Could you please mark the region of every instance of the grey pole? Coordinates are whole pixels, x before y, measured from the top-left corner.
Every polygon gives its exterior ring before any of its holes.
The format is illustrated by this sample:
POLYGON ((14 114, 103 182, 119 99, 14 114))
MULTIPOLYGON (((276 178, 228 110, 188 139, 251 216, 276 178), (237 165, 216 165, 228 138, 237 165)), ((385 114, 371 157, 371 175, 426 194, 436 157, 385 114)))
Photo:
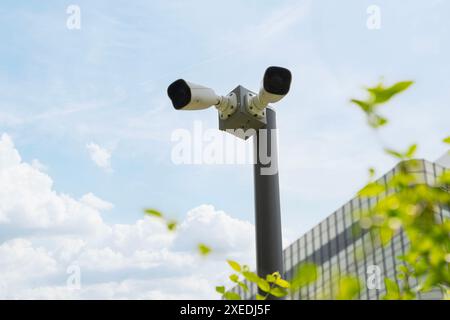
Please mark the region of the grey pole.
MULTIPOLYGON (((255 210, 256 247, 257 273, 259 276, 264 278, 268 275, 278 271, 283 277, 282 242, 279 184, 276 136, 276 121, 276 112, 268 107, 266 110, 267 118, 267 126, 262 129, 267 129, 267 134, 263 134, 259 129, 253 139, 255 155, 254 174, 255 210), (272 174, 263 173, 264 168, 268 169, 272 164, 272 174), (268 165, 261 156, 270 156, 271 161, 268 165)), ((269 295, 269 299, 277 299, 274 297, 269 295)))

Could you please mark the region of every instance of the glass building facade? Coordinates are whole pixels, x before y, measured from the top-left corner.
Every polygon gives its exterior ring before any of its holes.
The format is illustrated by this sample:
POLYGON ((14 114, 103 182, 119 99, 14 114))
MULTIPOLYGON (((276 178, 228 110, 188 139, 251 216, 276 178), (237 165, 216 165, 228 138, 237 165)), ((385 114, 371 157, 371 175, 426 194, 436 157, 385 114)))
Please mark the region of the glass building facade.
MULTIPOLYGON (((360 223, 355 212, 370 209, 380 198, 362 199, 358 197, 348 202, 285 249, 283 253, 284 265, 284 278, 291 280, 297 267, 309 261, 318 265, 319 274, 316 282, 304 288, 289 298, 306 300, 323 299, 328 299, 335 290, 337 280, 344 275, 357 275, 361 281, 365 282, 358 298, 373 300, 380 299, 386 292, 383 279, 387 277, 398 281, 398 266, 400 262, 397 257, 405 253, 408 247, 408 241, 404 233, 400 231, 394 236, 388 245, 382 246, 373 239, 373 234, 361 228, 355 233, 355 227, 359 227, 360 223), (370 282, 377 284, 374 289, 372 285, 367 285, 367 280, 371 274, 378 278, 370 282)), ((417 178, 418 182, 433 185, 438 177, 447 169, 434 163, 423 160, 418 160, 418 165, 411 170, 417 178)), ((239 286, 232 289, 246 299, 254 298, 258 288, 253 284, 247 283, 250 292, 244 292, 239 286)), ((419 299, 438 299, 442 298, 440 291, 433 291, 418 296, 419 299)), ((378 181, 386 184, 399 169, 398 165, 378 181)), ((437 214, 440 219, 450 218, 450 211, 446 208, 440 208, 437 214)), ((417 283, 411 282, 412 287, 417 283)))

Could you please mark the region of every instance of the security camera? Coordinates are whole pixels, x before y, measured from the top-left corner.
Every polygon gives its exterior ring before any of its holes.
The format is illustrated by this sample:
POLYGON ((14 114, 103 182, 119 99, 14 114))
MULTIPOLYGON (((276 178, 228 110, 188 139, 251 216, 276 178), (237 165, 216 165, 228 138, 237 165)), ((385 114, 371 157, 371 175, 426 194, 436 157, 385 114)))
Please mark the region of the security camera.
POLYGON ((232 115, 236 111, 237 103, 236 96, 233 92, 227 96, 220 96, 215 93, 213 89, 186 81, 182 79, 179 79, 169 85, 167 91, 168 95, 171 100, 173 105, 176 110, 199 110, 208 108, 214 105, 218 110, 221 118, 225 119, 232 115))
POLYGON ((289 91, 292 78, 291 72, 285 68, 272 66, 267 68, 264 75, 262 85, 257 95, 250 93, 247 96, 247 108, 249 113, 259 118, 264 118, 264 109, 271 103, 279 102, 289 91))
POLYGON ((289 91, 292 77, 290 70, 280 67, 272 66, 266 69, 263 79, 261 88, 257 94, 241 86, 237 87, 224 97, 216 94, 213 89, 179 79, 170 84, 167 90, 168 95, 173 105, 176 110, 200 110, 215 106, 219 114, 219 129, 230 132, 240 138, 247 139, 257 130, 264 128, 267 124, 267 118, 265 110, 269 104, 280 101, 289 91))

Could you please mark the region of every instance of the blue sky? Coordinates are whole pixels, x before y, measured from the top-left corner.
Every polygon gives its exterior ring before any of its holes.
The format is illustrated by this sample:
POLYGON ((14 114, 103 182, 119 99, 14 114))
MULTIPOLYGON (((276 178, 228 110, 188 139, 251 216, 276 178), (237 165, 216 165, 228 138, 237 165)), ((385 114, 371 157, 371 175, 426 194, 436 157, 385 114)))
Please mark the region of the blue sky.
POLYGON ((182 78, 212 87, 219 93, 226 94, 239 84, 257 91, 266 66, 277 65, 287 67, 294 73, 291 93, 277 106, 280 146, 280 176, 283 222, 287 242, 294 240, 351 198, 367 179, 367 169, 374 165, 381 175, 396 163, 381 152, 384 145, 400 149, 418 141, 420 157, 435 160, 447 150, 440 141, 449 134, 450 68, 450 23, 448 19, 450 3, 443 1, 326 1, 100 1, 79 1, 3 1, 0 10, 0 134, 7 133, 25 162, 30 163, 35 159, 45 166, 44 172, 52 178, 54 190, 77 199, 89 192, 114 205, 102 218, 108 223, 133 223, 142 217, 142 207, 155 207, 180 220, 192 209, 204 204, 211 205, 234 218, 253 223, 253 186, 252 171, 249 165, 208 166, 174 165, 171 161, 171 133, 178 128, 192 129, 194 121, 199 120, 210 128, 217 128, 217 112, 212 109, 201 112, 175 112, 166 96, 166 88, 175 79, 182 78), (392 122, 378 135, 368 128, 362 115, 348 100, 363 95, 363 86, 375 84, 382 78, 387 84, 411 78, 415 86, 382 109, 392 122), (111 151, 111 170, 103 170, 92 161, 86 146, 89 142, 111 151), (81 7, 81 30, 68 30, 66 9, 71 3, 81 7), (366 27, 367 7, 374 4, 381 8, 381 30, 370 30, 366 27))

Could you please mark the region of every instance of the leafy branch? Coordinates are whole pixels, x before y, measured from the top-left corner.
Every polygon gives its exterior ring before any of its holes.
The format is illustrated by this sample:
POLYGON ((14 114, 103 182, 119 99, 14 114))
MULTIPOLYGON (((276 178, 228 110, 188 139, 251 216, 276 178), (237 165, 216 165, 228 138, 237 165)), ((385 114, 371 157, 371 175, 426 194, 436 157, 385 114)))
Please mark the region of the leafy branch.
POLYGON ((379 113, 379 107, 392 99, 396 95, 404 91, 410 87, 413 83, 413 81, 403 81, 395 84, 389 87, 386 87, 381 83, 374 87, 370 87, 366 88, 368 96, 365 100, 351 99, 350 101, 358 106, 366 115, 368 123, 372 128, 376 129, 385 125, 388 123, 388 119, 383 116, 379 113))

